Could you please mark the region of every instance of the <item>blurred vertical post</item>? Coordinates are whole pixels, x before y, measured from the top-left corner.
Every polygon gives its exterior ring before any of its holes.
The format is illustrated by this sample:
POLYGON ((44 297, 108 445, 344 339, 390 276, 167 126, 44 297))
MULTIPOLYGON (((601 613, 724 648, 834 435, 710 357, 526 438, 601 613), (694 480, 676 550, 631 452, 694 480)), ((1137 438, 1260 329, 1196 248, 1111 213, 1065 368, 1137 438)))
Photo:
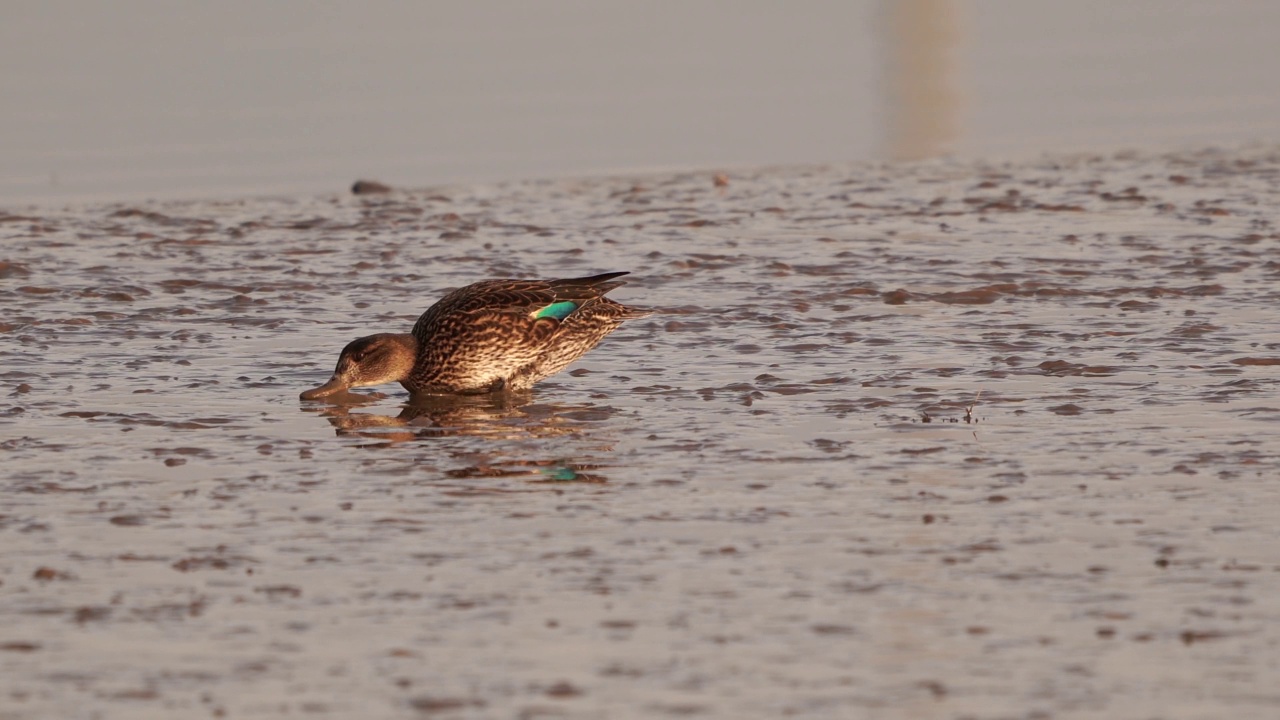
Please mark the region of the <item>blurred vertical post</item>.
POLYGON ((887 26, 886 38, 887 100, 887 144, 890 156, 895 159, 919 159, 943 154, 950 151, 959 134, 959 114, 960 98, 954 84, 955 58, 959 37, 957 0, 885 0, 884 16, 887 26))

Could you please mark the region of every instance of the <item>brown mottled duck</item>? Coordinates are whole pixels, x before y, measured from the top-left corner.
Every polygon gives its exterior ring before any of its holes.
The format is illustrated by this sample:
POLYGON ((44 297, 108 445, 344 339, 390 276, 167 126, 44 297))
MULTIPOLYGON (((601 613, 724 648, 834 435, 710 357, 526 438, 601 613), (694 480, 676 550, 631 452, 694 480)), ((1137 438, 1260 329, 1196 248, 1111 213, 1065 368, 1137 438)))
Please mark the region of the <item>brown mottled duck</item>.
POLYGON ((549 280, 498 279, 478 282, 452 291, 423 313, 409 334, 382 333, 355 339, 342 350, 333 376, 321 386, 301 393, 302 400, 318 399, 353 388, 399 381, 413 396, 527 391, 534 383, 559 372, 594 347, 625 320, 648 316, 652 310, 627 307, 604 296, 625 283, 613 280, 627 272, 614 272, 581 278, 549 280))

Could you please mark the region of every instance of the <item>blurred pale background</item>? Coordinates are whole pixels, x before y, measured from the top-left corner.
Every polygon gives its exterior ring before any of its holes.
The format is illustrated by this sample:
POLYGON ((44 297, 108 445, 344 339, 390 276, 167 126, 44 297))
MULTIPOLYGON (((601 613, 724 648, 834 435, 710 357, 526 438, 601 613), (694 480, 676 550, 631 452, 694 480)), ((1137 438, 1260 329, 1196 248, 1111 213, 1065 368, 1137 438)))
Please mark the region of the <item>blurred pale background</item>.
POLYGON ((769 0, 466 2, 323 3, 295 0, 182 3, 154 0, 36 2, 7 0, 0 9, 0 204, 81 198, 202 197, 340 190, 361 176, 406 185, 687 168, 710 169, 932 155, 1034 156, 1047 151, 1102 151, 1128 147, 1157 149, 1280 138, 1280 2, 1253 0, 819 0, 786 3, 769 0))

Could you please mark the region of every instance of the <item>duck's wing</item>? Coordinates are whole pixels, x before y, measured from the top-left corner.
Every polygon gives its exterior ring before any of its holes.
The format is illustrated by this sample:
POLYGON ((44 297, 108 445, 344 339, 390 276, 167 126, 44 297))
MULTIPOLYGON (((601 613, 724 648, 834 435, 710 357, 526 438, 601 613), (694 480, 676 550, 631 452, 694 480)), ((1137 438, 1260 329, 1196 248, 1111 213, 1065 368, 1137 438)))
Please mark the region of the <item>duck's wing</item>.
POLYGON ((417 321, 412 332, 421 343, 445 330, 458 331, 458 325, 500 323, 504 317, 510 322, 527 317, 529 322, 544 318, 560 321, 625 283, 610 281, 628 272, 613 272, 588 277, 551 280, 518 280, 510 279, 482 281, 451 292, 427 310, 417 321))

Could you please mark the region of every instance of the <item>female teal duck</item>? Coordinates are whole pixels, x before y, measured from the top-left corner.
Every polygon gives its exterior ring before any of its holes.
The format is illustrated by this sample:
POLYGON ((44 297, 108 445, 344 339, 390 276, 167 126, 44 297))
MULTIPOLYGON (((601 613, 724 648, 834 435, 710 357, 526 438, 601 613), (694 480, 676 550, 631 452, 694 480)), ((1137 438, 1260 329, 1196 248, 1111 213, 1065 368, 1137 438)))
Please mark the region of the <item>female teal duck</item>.
POLYGON ((399 381, 412 395, 467 394, 526 390, 539 380, 555 374, 594 347, 625 320, 648 316, 651 310, 627 307, 603 296, 624 283, 613 279, 629 273, 614 272, 589 277, 540 281, 506 279, 477 282, 449 293, 426 311, 408 334, 376 334, 354 340, 342 350, 333 376, 325 384, 300 394, 303 400, 319 399, 348 389, 399 381))

